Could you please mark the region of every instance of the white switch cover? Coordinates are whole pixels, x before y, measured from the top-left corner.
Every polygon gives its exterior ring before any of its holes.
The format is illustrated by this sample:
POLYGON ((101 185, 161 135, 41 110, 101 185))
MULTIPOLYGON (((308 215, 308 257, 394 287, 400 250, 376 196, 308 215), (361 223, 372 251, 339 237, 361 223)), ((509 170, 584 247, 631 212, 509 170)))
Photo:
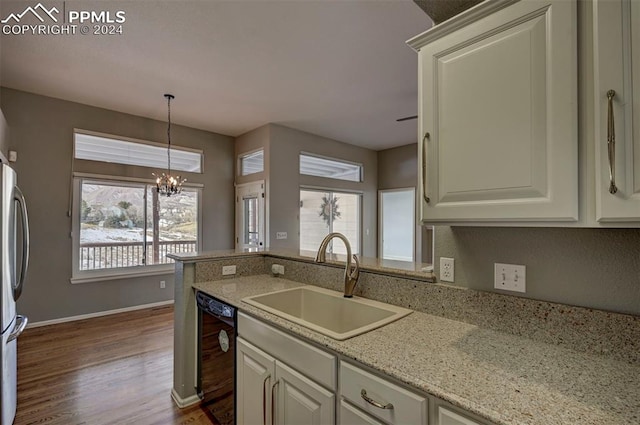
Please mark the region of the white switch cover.
POLYGON ((276 235, 276 239, 287 239, 287 232, 277 232, 276 235))
POLYGON ((440 257, 440 281, 447 282, 454 282, 454 259, 452 258, 440 257))
POLYGON ((228 266, 223 266, 222 269, 222 274, 223 276, 228 275, 232 275, 236 274, 236 265, 230 265, 228 266))
POLYGON ((498 263, 494 263, 494 288, 504 290, 525 293, 526 291, 526 266, 522 265, 517 265, 498 263))
POLYGON ((274 276, 277 275, 284 275, 285 271, 284 265, 273 264, 272 267, 272 273, 274 276))
POLYGON ((165 289, 166 287, 166 281, 162 280, 160 282, 160 289, 165 289))

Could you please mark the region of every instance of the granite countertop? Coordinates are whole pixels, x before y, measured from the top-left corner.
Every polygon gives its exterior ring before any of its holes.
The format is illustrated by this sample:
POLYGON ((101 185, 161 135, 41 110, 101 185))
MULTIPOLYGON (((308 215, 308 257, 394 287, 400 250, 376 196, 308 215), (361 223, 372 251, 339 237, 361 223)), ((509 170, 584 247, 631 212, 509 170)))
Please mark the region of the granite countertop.
POLYGON ((465 323, 417 312, 381 328, 343 341, 338 341, 259 309, 241 301, 245 297, 305 285, 269 275, 258 275, 212 282, 196 283, 194 287, 235 306, 241 310, 317 343, 345 356, 372 367, 411 386, 429 393, 497 424, 627 425, 640 423, 640 367, 604 356, 593 355, 490 330, 465 323))

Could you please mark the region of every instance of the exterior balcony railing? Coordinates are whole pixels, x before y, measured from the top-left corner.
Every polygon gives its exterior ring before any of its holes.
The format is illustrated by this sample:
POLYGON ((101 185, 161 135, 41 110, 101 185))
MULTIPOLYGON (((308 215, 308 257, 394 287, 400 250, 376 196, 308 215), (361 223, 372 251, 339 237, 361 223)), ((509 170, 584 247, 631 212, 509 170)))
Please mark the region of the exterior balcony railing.
POLYGON ((146 254, 145 249, 144 242, 115 242, 93 243, 81 243, 79 259, 80 270, 92 270, 140 266, 145 265, 145 256, 147 265, 156 264, 169 264, 175 262, 171 259, 165 256, 170 253, 182 253, 193 252, 197 250, 197 240, 183 240, 179 241, 160 241, 157 250, 151 241, 146 244, 146 254))

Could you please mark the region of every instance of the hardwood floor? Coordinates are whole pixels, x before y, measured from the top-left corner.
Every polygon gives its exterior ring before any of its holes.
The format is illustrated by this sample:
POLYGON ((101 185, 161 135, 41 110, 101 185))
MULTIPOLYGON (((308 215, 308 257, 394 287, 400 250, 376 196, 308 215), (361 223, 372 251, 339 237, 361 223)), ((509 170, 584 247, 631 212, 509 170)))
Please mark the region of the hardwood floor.
POLYGON ((15 425, 40 424, 80 425, 125 424, 147 425, 193 424, 212 425, 204 412, 197 406, 181 409, 176 407, 170 395, 173 376, 173 306, 168 306, 25 330, 18 340, 18 406, 15 425))

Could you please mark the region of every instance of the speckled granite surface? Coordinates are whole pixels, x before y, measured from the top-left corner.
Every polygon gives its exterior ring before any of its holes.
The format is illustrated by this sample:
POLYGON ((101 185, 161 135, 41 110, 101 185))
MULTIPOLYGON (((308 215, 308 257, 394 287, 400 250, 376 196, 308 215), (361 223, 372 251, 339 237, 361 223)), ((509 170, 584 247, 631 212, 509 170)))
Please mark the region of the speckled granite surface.
POLYGON ((263 275, 257 275, 222 281, 197 283, 193 286, 238 307, 242 310, 376 369, 416 388, 420 389, 498 424, 545 425, 549 424, 612 425, 640 424, 640 365, 608 356, 586 353, 441 317, 417 312, 384 327, 342 342, 334 340, 268 313, 241 301, 244 297, 303 285, 297 282, 263 275))

